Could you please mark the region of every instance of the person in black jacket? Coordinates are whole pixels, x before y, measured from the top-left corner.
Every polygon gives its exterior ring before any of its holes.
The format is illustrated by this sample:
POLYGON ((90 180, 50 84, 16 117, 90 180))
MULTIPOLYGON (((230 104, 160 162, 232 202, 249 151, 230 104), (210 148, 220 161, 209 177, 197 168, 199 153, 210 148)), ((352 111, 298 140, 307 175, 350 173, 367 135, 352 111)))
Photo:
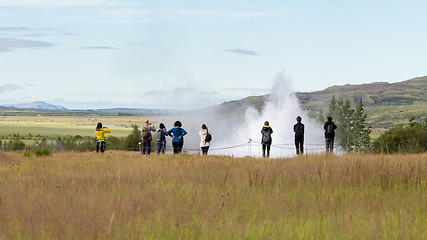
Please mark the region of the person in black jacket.
POLYGON ((326 151, 329 152, 333 152, 333 148, 335 135, 335 129, 337 129, 337 127, 333 121, 331 116, 328 116, 327 119, 327 123, 326 121, 324 125, 325 135, 326 151))
POLYGON ((304 142, 304 124, 301 123, 302 118, 299 116, 295 119, 297 120, 297 124, 294 125, 295 138, 296 154, 303 154, 304 150, 304 146, 303 148, 304 142))
POLYGON ((261 131, 262 135, 262 141, 261 139, 263 153, 263 157, 265 157, 266 156, 265 153, 267 149, 267 157, 269 157, 270 153, 270 149, 272 142, 272 141, 271 135, 273 132, 272 128, 269 126, 269 122, 267 121, 265 121, 264 125, 261 131))

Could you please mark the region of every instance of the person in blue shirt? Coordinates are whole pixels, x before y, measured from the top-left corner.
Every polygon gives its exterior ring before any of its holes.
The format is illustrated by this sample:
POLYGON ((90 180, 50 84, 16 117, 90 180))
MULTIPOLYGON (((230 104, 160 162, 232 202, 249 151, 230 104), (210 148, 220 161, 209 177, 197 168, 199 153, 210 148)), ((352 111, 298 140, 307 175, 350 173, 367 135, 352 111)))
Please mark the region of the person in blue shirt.
POLYGON ((184 140, 183 135, 184 137, 187 133, 187 131, 182 128, 182 124, 180 121, 176 121, 174 124, 174 128, 170 129, 166 134, 172 137, 172 144, 174 152, 174 154, 178 154, 182 152, 182 151, 184 140))

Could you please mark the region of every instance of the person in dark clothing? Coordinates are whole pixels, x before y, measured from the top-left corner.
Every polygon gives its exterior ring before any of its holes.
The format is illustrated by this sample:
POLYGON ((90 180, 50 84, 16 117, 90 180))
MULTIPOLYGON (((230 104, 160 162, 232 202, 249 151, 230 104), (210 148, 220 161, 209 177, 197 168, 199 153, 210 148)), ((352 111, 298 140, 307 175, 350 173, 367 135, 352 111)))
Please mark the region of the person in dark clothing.
POLYGON ((303 148, 304 142, 304 124, 301 123, 302 118, 299 116, 295 119, 297 120, 297 124, 294 125, 295 138, 294 138, 296 149, 296 154, 303 154, 304 150, 304 146, 303 148))
POLYGON ((327 123, 326 121, 324 125, 325 135, 326 151, 329 152, 333 152, 333 148, 335 135, 335 129, 337 129, 337 127, 333 121, 331 116, 328 116, 327 119, 327 123))
POLYGON ((150 120, 145 120, 144 124, 142 127, 141 133, 142 143, 142 154, 145 154, 150 155, 151 151, 151 144, 152 138, 151 131, 156 131, 155 127, 148 121, 150 120))
POLYGON ((267 157, 269 157, 270 153, 271 143, 272 145, 272 140, 271 135, 273 132, 272 128, 269 126, 269 122, 267 121, 265 121, 264 125, 261 131, 262 135, 262 139, 261 141, 262 145, 263 157, 265 157, 266 155, 266 149, 267 151, 267 157))

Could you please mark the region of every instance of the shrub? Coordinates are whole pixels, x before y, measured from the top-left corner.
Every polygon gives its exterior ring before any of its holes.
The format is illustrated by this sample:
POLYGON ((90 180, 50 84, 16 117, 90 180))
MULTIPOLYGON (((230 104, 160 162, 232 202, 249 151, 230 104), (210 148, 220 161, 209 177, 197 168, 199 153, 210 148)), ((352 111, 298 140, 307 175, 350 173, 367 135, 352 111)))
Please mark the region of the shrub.
POLYGON ((379 153, 422 153, 427 151, 427 121, 423 122, 417 122, 413 119, 410 119, 408 126, 399 125, 382 134, 379 139, 374 142, 374 152, 379 153))
POLYGON ((49 156, 51 155, 51 151, 47 148, 43 147, 43 148, 38 149, 35 151, 35 155, 39 157, 42 156, 49 156))

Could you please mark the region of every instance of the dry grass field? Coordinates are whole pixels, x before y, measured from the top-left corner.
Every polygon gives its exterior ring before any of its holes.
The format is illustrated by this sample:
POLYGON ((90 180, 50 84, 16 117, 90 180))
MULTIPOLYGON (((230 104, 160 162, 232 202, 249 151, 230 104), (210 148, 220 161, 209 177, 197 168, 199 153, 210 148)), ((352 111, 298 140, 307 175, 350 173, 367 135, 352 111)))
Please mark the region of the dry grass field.
POLYGON ((103 154, 66 152, 43 157, 20 153, 0 153, 0 239, 427 239, 427 155, 351 155, 337 156, 315 155, 278 159, 236 158, 217 156, 178 155, 148 156, 127 152, 107 152, 103 154))

